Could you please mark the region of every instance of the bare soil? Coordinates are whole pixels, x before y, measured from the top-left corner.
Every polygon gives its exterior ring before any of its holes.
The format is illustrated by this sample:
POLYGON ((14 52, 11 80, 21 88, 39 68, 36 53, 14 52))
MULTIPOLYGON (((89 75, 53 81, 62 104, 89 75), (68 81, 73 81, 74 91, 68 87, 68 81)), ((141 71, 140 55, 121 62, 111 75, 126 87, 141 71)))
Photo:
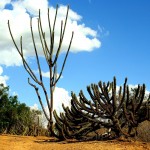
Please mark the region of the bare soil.
POLYGON ((0 150, 150 150, 150 143, 131 140, 122 140, 102 141, 90 141, 86 142, 72 141, 58 141, 55 139, 47 137, 41 136, 36 137, 28 136, 7 135, 6 135, 0 135, 0 150))

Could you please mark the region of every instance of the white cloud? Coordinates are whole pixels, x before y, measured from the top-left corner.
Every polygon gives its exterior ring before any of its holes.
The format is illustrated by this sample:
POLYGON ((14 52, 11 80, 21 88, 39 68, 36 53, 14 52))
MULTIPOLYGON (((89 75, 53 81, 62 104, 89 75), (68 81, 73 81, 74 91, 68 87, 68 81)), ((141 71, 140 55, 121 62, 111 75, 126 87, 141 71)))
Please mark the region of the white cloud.
POLYGON ((35 103, 32 107, 31 105, 30 108, 32 110, 38 110, 39 108, 38 109, 38 104, 35 103))
POLYGON ((70 97, 68 92, 68 90, 67 92, 64 88, 60 88, 56 87, 54 93, 54 108, 59 114, 59 112, 63 112, 62 103, 66 106, 70 106, 71 95, 70 97))
MULTIPOLYGON (((41 71, 43 77, 48 78, 50 78, 50 72, 48 70, 47 72, 41 71)), ((38 70, 34 70, 34 73, 39 75, 39 71, 38 70)), ((58 73, 57 76, 58 78, 59 76, 59 75, 58 73)), ((63 76, 62 76, 59 78, 63 78, 63 76)))
POLYGON ((48 78, 50 78, 50 72, 43 72, 42 70, 42 73, 43 77, 48 78))
MULTIPOLYGON (((50 78, 50 72, 49 71, 47 72, 42 71, 42 76, 46 78, 50 78)), ((57 74, 57 77, 59 77, 59 74, 57 74)), ((63 78, 63 76, 60 77, 63 78)))
POLYGON ((48 7, 48 1, 46 0, 25 0, 22 2, 23 6, 27 9, 27 11, 34 15, 38 15, 39 8, 43 13, 43 11, 47 11, 48 7))
POLYGON ((9 65, 13 66, 15 65, 16 66, 20 66, 22 63, 21 57, 19 55, 17 51, 13 48, 9 50, 0 50, 0 56, 1 60, 0 58, 0 64, 6 65, 7 66, 11 66, 9 65))
MULTIPOLYGON (((129 90, 134 89, 138 87, 138 85, 133 85, 129 84, 129 90)), ((150 91, 146 90, 145 92, 145 96, 148 97, 150 93, 150 91)))
MULTIPOLYGON (((4 0, 0 2, 0 31, 4 31, 0 33, 0 64, 3 65, 9 66, 16 65, 21 65, 21 60, 11 40, 7 24, 7 21, 10 20, 11 29, 15 39, 16 40, 18 45, 20 44, 19 40, 21 35, 23 38, 23 46, 25 54, 25 56, 33 56, 34 54, 33 46, 31 37, 30 28, 30 17, 29 13, 35 16, 37 16, 38 9, 40 8, 41 10, 41 15, 43 27, 43 29, 46 33, 47 41, 50 41, 48 37, 49 32, 47 16, 47 12, 48 4, 47 0, 28 0, 16 1, 12 2, 4 0), (6 3, 11 3, 12 7, 13 5, 13 10, 4 9, 4 7, 6 3), (27 11, 29 12, 28 14, 27 11)), ((72 31, 74 31, 75 32, 73 41, 72 43, 71 52, 90 51, 94 50, 95 48, 99 48, 101 45, 101 43, 97 37, 97 32, 89 27, 88 27, 83 23, 81 23, 81 19, 83 18, 74 11, 70 9, 69 14, 65 35, 62 47, 62 52, 66 51, 68 47, 72 31)), ((56 24, 55 35, 55 49, 57 49, 58 45, 60 29, 60 26, 61 20, 65 20, 66 10, 67 10, 66 6, 60 6, 58 11, 58 15, 56 24)), ((38 51, 40 56, 44 55, 43 54, 41 48, 38 33, 37 22, 37 18, 38 17, 33 17, 33 28, 34 30, 36 43, 39 50, 38 51)), ((55 7, 50 7, 50 15, 52 22, 53 23, 55 11, 55 7)))
MULTIPOLYGON (((53 105, 53 109, 54 109, 59 113, 64 111, 62 107, 62 102, 64 105, 65 106, 69 106, 70 108, 71 103, 70 105, 71 97, 72 96, 70 96, 68 91, 63 88, 56 87, 54 91, 54 95, 53 99, 54 97, 53 105)), ((37 104, 32 105, 34 106, 30 106, 31 109, 35 109, 38 110, 39 108, 37 104)), ((48 114, 49 114, 48 111, 48 109, 47 104, 45 107, 48 114)))
MULTIPOLYGON (((134 89, 138 87, 138 85, 129 84, 128 86, 129 86, 129 91, 131 91, 131 89, 134 89)), ((145 97, 148 97, 150 93, 150 91, 147 90, 145 91, 145 97)), ((116 86, 116 91, 119 92, 120 86, 116 86)), ((123 87, 122 87, 123 88, 123 87)), ((123 90, 123 89, 122 89, 123 90)))
POLYGON ((5 75, 1 75, 3 74, 3 69, 0 65, 0 85, 1 83, 5 85, 3 86, 7 86, 6 82, 9 78, 9 77, 5 75))
MULTIPOLYGON (((71 98, 68 92, 68 91, 63 88, 56 87, 54 93, 54 98, 53 109, 57 111, 58 115, 59 115, 60 112, 64 112, 63 107, 62 109, 62 104, 63 102, 64 106, 69 106, 70 108, 71 104, 70 105, 71 98)), ((47 125, 47 121, 43 113, 42 114, 42 119, 44 123, 43 124, 45 128, 47 125)), ((33 104, 35 105, 29 107, 32 109, 38 110, 39 108, 37 104, 33 104)), ((45 109, 46 111, 49 116, 48 106, 46 104, 45 109)))
MULTIPOLYGON (((43 112, 42 111, 40 115, 38 115, 39 119, 39 123, 42 127, 47 128, 48 121, 47 121, 46 117, 45 117, 43 112)), ((35 110, 39 110, 38 104, 35 103, 32 107, 31 105, 30 108, 31 112, 33 110, 37 111, 35 110)), ((37 115, 36 118, 34 118, 37 122, 38 120, 37 119, 37 115)))

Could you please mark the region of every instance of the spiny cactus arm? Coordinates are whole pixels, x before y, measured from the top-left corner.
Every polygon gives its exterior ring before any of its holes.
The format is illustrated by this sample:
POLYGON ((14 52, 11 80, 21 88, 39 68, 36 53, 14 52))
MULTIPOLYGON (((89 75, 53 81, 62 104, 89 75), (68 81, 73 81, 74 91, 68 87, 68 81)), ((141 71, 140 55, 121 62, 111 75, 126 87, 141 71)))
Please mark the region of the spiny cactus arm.
POLYGON ((78 116, 71 113, 71 112, 68 107, 66 108, 65 109, 65 115, 68 121, 69 121, 75 124, 80 124, 78 123, 82 122, 83 119, 81 115, 80 117, 78 114, 78 116))
POLYGON ((68 139, 74 138, 74 136, 73 136, 71 131, 69 129, 65 124, 63 124, 62 133, 63 137, 67 140, 68 139))
POLYGON ((91 123, 88 123, 83 126, 81 127, 83 128, 81 128, 72 134, 75 135, 79 135, 79 133, 84 132, 86 130, 88 130, 86 129, 91 127, 91 123))
POLYGON ((121 128, 124 128, 128 123, 126 119, 125 121, 121 122, 121 128))
MULTIPOLYGON (((65 22, 63 30, 61 29, 60 36, 59 46, 58 47, 55 58, 53 64, 54 65, 57 61, 61 48, 64 36, 66 28, 67 20, 68 18, 69 6, 67 8, 66 19, 65 17, 65 22)), ((56 11, 55 20, 53 25, 53 29, 52 33, 54 34, 55 27, 56 17, 57 19, 57 15, 58 5, 56 11)), ((61 23, 61 28, 63 27, 63 20, 61 23)), ((53 50, 53 47, 50 48, 53 50)), ((53 39, 54 41, 54 38, 53 39)))
MULTIPOLYGON (((93 119, 92 120, 92 115, 88 114, 91 113, 93 114, 93 110, 92 112, 91 109, 86 110, 82 111, 81 112, 79 105, 78 107, 78 103, 77 105, 76 102, 72 99, 71 103, 72 109, 72 110, 76 112, 75 115, 76 113, 80 115, 84 118, 88 118, 87 119, 92 121, 93 119), (84 113, 84 111, 85 111, 85 112, 84 113), (86 113, 87 112, 89 113, 86 113)), ((99 121, 98 120, 98 122, 99 122, 99 121)))
POLYGON ((42 80, 42 76, 41 71, 39 60, 36 47, 35 43, 34 38, 32 27, 32 18, 30 21, 30 25, 32 37, 34 48, 36 56, 36 58, 38 66, 40 77, 40 81, 39 81, 30 67, 26 61, 24 57, 22 46, 22 36, 20 39, 21 50, 20 51, 13 37, 10 26, 9 21, 8 22, 8 26, 11 37, 16 48, 22 59, 23 64, 25 69, 33 80, 41 86, 42 86, 43 89, 45 94, 49 110, 50 108, 49 102, 48 100, 48 96, 42 80))
MULTIPOLYGON (((51 22, 50 15, 50 11, 48 7, 48 17, 49 31, 49 35, 51 38, 50 37, 50 42, 48 43, 53 43, 51 42, 53 41, 51 36, 52 34, 51 22)), ((51 44, 50 44, 49 49, 51 50, 50 55, 50 56, 54 55, 52 54, 53 52, 52 51, 51 44)), ((58 10, 58 4, 56 7, 56 10, 58 10)), ((61 25, 61 29, 62 31, 62 27, 61 25)), ((56 16, 56 13, 55 14, 56 16)))
POLYGON ((116 97, 116 80, 115 76, 113 80, 112 91, 112 98, 113 110, 113 114, 117 113, 116 112, 117 107, 117 103, 116 100, 117 102, 116 97))
POLYGON ((35 39, 33 31, 32 22, 32 17, 30 20, 30 26, 32 38, 34 49, 35 54, 38 67, 38 69, 40 77, 40 81, 43 82, 42 74, 41 69, 40 62, 39 61, 39 57, 37 52, 37 48, 35 43, 35 39))
MULTIPOLYGON (((40 11, 39 9, 39 14, 38 25, 38 29, 40 40, 44 54, 47 62, 48 66, 51 65, 49 60, 50 58, 49 59, 50 55, 50 49, 49 51, 48 46, 46 40, 45 33, 43 31, 41 19, 40 11)), ((50 36, 51 38, 51 35, 50 36)))
POLYGON ((141 86, 140 95, 140 101, 136 108, 135 107, 135 112, 137 112, 140 108, 144 99, 146 86, 145 85, 144 83, 142 87, 141 86))
POLYGON ((118 95, 119 103, 121 101, 122 97, 122 86, 119 87, 118 95))
MULTIPOLYGON (((98 106, 98 109, 102 112, 106 112, 107 107, 105 106, 109 106, 108 105, 104 103, 100 100, 97 100, 96 102, 98 106), (105 107, 106 107, 106 108, 105 109, 105 107)), ((109 111, 109 110, 108 109, 108 111, 109 111)))
POLYGON ((65 139, 62 133, 62 126, 58 125, 60 124, 55 123, 55 126, 57 130, 57 133, 55 134, 56 138, 57 138, 61 140, 65 140, 65 139))
MULTIPOLYGON (((95 105, 95 104, 90 101, 89 100, 88 104, 84 103, 84 101, 81 97, 81 100, 79 96, 79 100, 77 104, 82 108, 80 109, 87 110, 85 109, 90 109, 91 106, 91 110, 92 110, 94 114, 95 111, 95 107, 94 109, 95 105), (89 108, 89 106, 90 106, 90 107, 89 108)), ((94 102, 95 102, 95 101, 94 100, 94 102)))
POLYGON ((71 101, 71 106, 72 104, 71 109, 71 113, 76 116, 77 115, 81 112, 80 111, 79 109, 78 111, 74 103, 71 101))
POLYGON ((20 42, 20 48, 21 46, 20 50, 18 46, 16 43, 14 38, 10 27, 10 23, 8 19, 8 26, 11 37, 14 44, 18 52, 22 59, 23 64, 26 71, 28 72, 30 76, 36 83, 40 84, 40 83, 35 75, 30 67, 26 61, 24 57, 22 46, 22 37, 21 35, 20 42))
POLYGON ((98 84, 100 88, 101 93, 100 96, 101 94, 101 98, 105 104, 107 100, 108 104, 110 101, 109 95, 109 91, 110 91, 112 87, 112 82, 111 85, 108 81, 107 85, 107 87, 104 81, 102 86, 102 82, 101 80, 98 84))
POLYGON ((60 127, 62 127, 61 132, 63 136, 65 139, 71 138, 75 137, 73 136, 76 130, 77 132, 81 127, 80 123, 76 123, 75 121, 74 124, 71 120, 69 121, 66 116, 62 113, 61 112, 60 117, 61 117, 63 121, 63 125, 60 127))
POLYGON ((85 106, 85 104, 83 102, 82 104, 76 99, 74 99, 74 103, 77 108, 77 109, 81 111, 82 110, 84 110, 90 113, 94 113, 95 111, 95 110, 90 108, 93 106, 89 107, 85 106))
POLYGON ((74 120, 74 116, 72 116, 70 112, 68 107, 65 107, 63 103, 62 106, 65 112, 66 117, 70 120, 74 120))
MULTIPOLYGON (((90 105, 91 101, 90 100, 85 102, 85 100, 81 97, 79 95, 79 103, 85 107, 88 107, 90 105)), ((93 108, 95 105, 93 102, 92 104, 93 108)))
MULTIPOLYGON (((91 122, 101 124, 102 122, 103 121, 99 120, 100 119, 99 117, 95 118, 97 117, 93 118, 90 114, 85 114, 85 116, 83 112, 81 115, 89 121, 87 122, 89 122, 93 123, 91 122)), ((105 117, 103 118, 103 116, 100 118, 102 119, 106 119, 105 117)))
POLYGON ((130 120, 133 126, 137 126, 138 124, 138 120, 136 120, 135 115, 133 112, 130 112, 130 120))
MULTIPOLYGON (((125 81, 123 87, 123 94, 121 99, 121 95, 122 87, 120 85, 119 96, 119 100, 121 100, 119 105, 117 109, 117 111, 121 108, 125 100, 126 91, 127 85, 126 87, 127 82, 127 78, 125 78, 125 81)), ((127 97, 128 97, 129 93, 128 93, 127 97)), ((128 90, 127 90, 128 92, 130 91, 128 90)), ((129 98, 127 98, 127 99, 128 99, 129 98)))
POLYGON ((115 129, 116 131, 117 129, 117 132, 122 134, 128 137, 129 137, 129 134, 128 134, 122 130, 119 120, 114 117, 113 116, 113 121, 115 129))
POLYGON ((71 104, 72 104, 71 109, 71 114, 73 114, 73 116, 79 116, 81 111, 83 110, 81 107, 76 104, 75 100, 72 99, 71 104))
POLYGON ((64 60, 60 73, 58 77, 53 84, 55 87, 56 82, 57 83, 61 76, 64 69, 65 64, 69 53, 69 49, 70 50, 73 38, 74 32, 72 32, 72 34, 69 45, 66 55, 64 59, 64 60))
MULTIPOLYGON (((97 110, 95 105, 94 107, 92 104, 92 102, 90 102, 90 105, 89 105, 91 109, 92 111, 93 109, 93 116, 95 114, 99 114, 100 112, 98 108, 98 103, 97 106, 97 110)), ((95 103, 96 103, 96 102, 95 101, 95 103)))
POLYGON ((58 131, 61 132, 62 128, 62 124, 60 124, 60 123, 56 121, 55 125, 58 131))
POLYGON ((36 92, 40 103, 45 116, 48 121, 49 121, 49 118, 47 114, 41 99, 40 95, 38 91, 38 89, 35 85, 31 83, 29 78, 28 77, 28 82, 33 88, 34 86, 34 88, 36 92))
POLYGON ((70 115, 73 116, 77 116, 75 117, 79 116, 79 112, 81 111, 77 111, 75 107, 73 106, 71 106, 71 108, 69 110, 70 115), (73 109, 73 107, 74 107, 74 108, 73 109))
POLYGON ((97 115, 101 114, 102 110, 101 112, 101 108, 100 110, 99 107, 98 101, 95 101, 96 114, 99 114, 97 115))
POLYGON ((84 95, 82 89, 79 94, 80 100, 84 102, 82 103, 84 103, 89 105, 90 101, 86 99, 86 97, 84 95))
MULTIPOLYGON (((104 104, 104 101, 99 100, 97 101, 99 105, 99 109, 105 113, 110 115, 111 113, 111 111, 108 106, 112 107, 111 106, 111 104, 109 104, 106 100, 104 104)), ((102 100, 102 97, 101 98, 102 100)))
MULTIPOLYGON (((46 99, 49 110, 51 109, 50 106, 48 95, 45 87, 43 83, 43 80, 41 68, 39 60, 39 57, 37 52, 37 48, 35 43, 35 39, 33 31, 32 22, 32 17, 30 20, 30 24, 32 39, 34 47, 35 55, 36 55, 36 59, 38 67, 38 71, 40 76, 40 80, 41 84, 40 84, 43 89, 46 99)), ((40 11, 39 14, 40 16, 40 11)), ((41 18, 40 19, 41 21, 41 18)))
MULTIPOLYGON (((96 99, 96 100, 100 99, 100 95, 99 97, 100 93, 98 86, 99 85, 93 84, 92 83, 91 87, 94 95, 96 99)), ((96 101, 94 100, 93 100, 94 102, 96 101)))
MULTIPOLYGON (((49 12, 49 8, 48 11, 48 19, 50 31, 50 37, 51 35, 50 41, 51 39, 50 44, 51 42, 50 47, 50 58, 52 61, 52 57, 54 50, 54 43, 55 39, 54 36, 55 32, 53 31, 55 31, 55 27, 57 16, 58 9, 58 5, 57 4, 56 9, 55 16, 53 26, 53 28, 51 28, 50 21, 49 12)), ((60 36, 61 38, 62 30, 62 26, 61 24, 61 29, 60 36)))
POLYGON ((149 96, 147 100, 146 104, 145 108, 146 106, 146 118, 149 122, 150 120, 150 93, 149 96))
MULTIPOLYGON (((58 6, 57 4, 56 9, 55 15, 54 19, 53 28, 51 27, 50 14, 49 16, 50 12, 48 7, 48 22, 49 26, 50 38, 50 44, 49 49, 46 41, 45 33, 43 32, 41 19, 40 10, 39 11, 38 27, 40 39, 43 49, 45 56, 46 59, 49 66, 53 67, 52 62, 52 58, 54 50, 53 47, 54 49, 54 33, 56 20, 57 16, 58 6)), ((62 33, 62 23, 61 25, 61 28, 60 37, 62 33)))
POLYGON ((123 104, 123 109, 125 107, 126 109, 128 105, 129 106, 131 102, 129 101, 131 101, 130 98, 130 94, 128 84, 126 87, 126 99, 123 104))
POLYGON ((85 107, 87 106, 83 103, 81 104, 78 100, 75 94, 73 93, 72 94, 71 93, 72 99, 74 103, 78 110, 85 110, 89 112, 93 113, 93 110, 91 108, 85 107))
MULTIPOLYGON (((60 38, 59 45, 57 50, 56 55, 53 62, 52 61, 52 66, 54 66, 56 64, 58 57, 60 53, 61 48, 64 36, 66 28, 67 21, 68 17, 69 7, 68 5, 67 10, 65 21, 64 28, 63 27, 63 20, 61 23, 61 27, 60 38)), ((68 56, 71 46, 73 38, 74 33, 73 31, 70 39, 70 42, 68 48, 68 49, 65 56, 62 67, 61 66, 61 70, 58 77, 53 84, 55 87, 56 82, 57 83, 61 76, 66 62, 68 56)), ((55 24, 55 20, 54 22, 52 34, 52 35, 54 34, 55 24)), ((57 6, 56 12, 55 19, 57 18, 57 11, 58 7, 57 6)), ((53 51, 53 45, 51 45, 51 54, 53 51)), ((54 38, 52 38, 53 40, 53 44, 54 42, 54 38)))
POLYGON ((137 99, 138 95, 140 94, 141 87, 138 83, 138 86, 136 90, 135 91, 134 96, 135 94, 134 98, 137 99))
POLYGON ((77 97, 72 97, 72 101, 71 105, 72 103, 73 112, 75 112, 76 113, 74 114, 79 113, 82 111, 81 105, 76 98, 77 97), (79 105, 78 106, 78 104, 79 104, 79 105), (76 111, 74 111, 74 110, 75 110, 76 111))
MULTIPOLYGON (((124 113, 125 117, 128 120, 128 122, 130 122, 130 120, 129 120, 129 112, 127 111, 127 103, 125 102, 123 103, 123 107, 122 108, 123 108, 123 113, 124 113)), ((127 95, 129 95, 127 94, 127 95)), ((128 90, 127 90, 128 91, 128 90)), ((128 92, 127 93, 128 93, 128 92)), ((128 96, 127 97, 128 97, 128 96)))
POLYGON ((87 120, 90 122, 100 123, 102 122, 98 119, 102 118, 105 118, 106 119, 102 113, 100 116, 100 114, 96 116, 97 115, 95 115, 92 113, 81 111, 80 114, 85 122, 87 120), (94 117, 92 116, 94 115, 94 117))
POLYGON ((91 88, 93 85, 92 83, 91 86, 87 86, 87 90, 90 96, 93 101, 97 99, 96 98, 93 92, 92 92, 91 88))
MULTIPOLYGON (((83 138, 89 133, 94 131, 95 133, 96 130, 101 128, 101 125, 97 123, 93 123, 95 122, 91 123, 91 126, 86 128, 86 129, 81 132, 81 137, 83 137, 83 138)), ((88 125, 88 124, 87 123, 87 125, 88 125)))
POLYGON ((138 110, 141 108, 143 100, 144 100, 145 90, 145 86, 143 83, 143 86, 138 85, 138 88, 137 88, 135 93, 132 94, 134 94, 132 99, 131 100, 131 110, 129 114, 130 118, 130 122, 133 127, 137 126, 141 118, 140 117, 138 113, 138 110))
MULTIPOLYGON (((128 126, 128 133, 129 135, 133 127, 137 126, 138 124, 138 123, 135 119, 135 117, 133 113, 134 112, 129 111, 126 107, 124 103, 123 107, 123 111, 126 121, 124 123, 125 124, 129 125, 128 126)), ((122 128, 123 124, 122 122, 122 126, 121 126, 122 128)))
POLYGON ((99 104, 104 106, 107 105, 111 105, 112 98, 110 96, 109 100, 106 99, 103 93, 100 94, 100 99, 96 100, 100 103, 99 104))
POLYGON ((140 117, 138 114, 138 110, 139 110, 142 104, 144 98, 145 90, 145 85, 142 86, 142 88, 139 84, 138 87, 134 93, 133 92, 134 96, 133 94, 131 98, 129 92, 129 88, 127 85, 127 101, 128 102, 124 103, 123 110, 125 117, 130 125, 133 127, 137 126, 141 118, 140 117))
POLYGON ((64 123, 65 125, 70 127, 71 128, 75 128, 76 126, 77 125, 70 120, 68 120, 66 116, 62 113, 61 113, 60 117, 61 117, 63 121, 63 125, 64 123))
POLYGON ((61 125, 57 123, 55 123, 55 129, 53 129, 53 136, 54 134, 56 138, 60 140, 65 140, 66 139, 63 134, 63 130, 62 132, 63 128, 63 125, 61 125))
POLYGON ((56 124, 57 122, 61 127, 63 123, 63 119, 57 115, 57 113, 55 109, 53 112, 55 120, 56 120, 56 124))
POLYGON ((62 112, 60 113, 60 117, 62 120, 63 123, 64 121, 64 113, 62 112))
POLYGON ((53 134, 53 136, 54 134, 56 138, 64 140, 65 138, 63 131, 63 122, 62 118, 58 117, 58 116, 55 110, 54 109, 53 115, 54 113, 54 117, 56 121, 55 126, 57 130, 57 132, 56 134, 54 130, 52 130, 53 134))
POLYGON ((140 91, 141 88, 139 84, 137 89, 131 89, 132 94, 131 92, 132 96, 130 99, 131 103, 130 101, 131 104, 129 104, 132 110, 131 110, 135 116, 136 111, 135 113, 135 111, 138 101, 139 101, 140 91))
POLYGON ((73 128, 69 126, 66 126, 64 123, 63 130, 63 131, 67 139, 68 137, 68 139, 71 138, 80 139, 80 136, 82 136, 84 131, 83 129, 84 128, 82 127, 90 123, 87 122, 82 122, 85 124, 82 124, 82 126, 80 125, 73 126, 75 127, 73 128))
POLYGON ((88 112, 99 115, 105 114, 104 113, 102 110, 106 111, 104 109, 104 105, 100 100, 99 102, 97 100, 93 101, 95 102, 93 104, 90 100, 87 105, 87 107, 84 102, 84 101, 81 100, 83 99, 79 99, 80 101, 78 102, 80 102, 82 106, 85 106, 80 108, 88 112), (99 104, 100 101, 101 104, 102 105, 99 104))

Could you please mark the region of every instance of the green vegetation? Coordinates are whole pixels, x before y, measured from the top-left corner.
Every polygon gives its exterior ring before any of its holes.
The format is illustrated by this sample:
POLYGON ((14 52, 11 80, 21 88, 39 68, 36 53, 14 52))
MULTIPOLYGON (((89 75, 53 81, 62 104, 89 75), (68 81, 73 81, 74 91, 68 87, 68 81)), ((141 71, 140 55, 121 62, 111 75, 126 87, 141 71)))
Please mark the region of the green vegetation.
POLYGON ((4 85, 2 84, 0 84, 0 133, 14 134, 25 135, 34 135, 38 134, 34 132, 36 132, 36 128, 43 128, 39 126, 39 119, 38 117, 41 113, 41 111, 37 110, 32 110, 24 103, 20 103, 17 96, 10 96, 9 93, 9 87, 4 87, 4 85))

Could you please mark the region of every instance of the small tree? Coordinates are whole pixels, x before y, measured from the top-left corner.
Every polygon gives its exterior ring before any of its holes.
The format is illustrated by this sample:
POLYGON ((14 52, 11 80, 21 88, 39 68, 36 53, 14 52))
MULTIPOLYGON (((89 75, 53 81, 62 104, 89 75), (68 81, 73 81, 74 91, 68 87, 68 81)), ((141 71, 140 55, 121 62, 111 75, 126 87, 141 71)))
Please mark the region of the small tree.
POLYGON ((31 118, 32 113, 30 110, 30 108, 23 103, 20 103, 17 96, 10 96, 9 93, 9 87, 6 87, 2 84, 0 84, 0 133, 18 134, 23 134, 26 128, 28 128, 33 124, 34 124, 32 116, 31 118))
POLYGON ((29 78, 28 77, 28 82, 35 90, 38 97, 38 99, 40 103, 45 116, 48 121, 49 125, 49 129, 51 133, 51 135, 55 135, 54 131, 53 130, 53 95, 55 87, 62 74, 66 61, 71 45, 74 33, 73 31, 71 36, 69 45, 63 62, 62 65, 59 75, 57 77, 57 62, 61 49, 65 32, 67 21, 69 9, 69 5, 67 8, 67 10, 66 17, 64 23, 61 20, 61 25, 59 42, 58 47, 55 54, 54 52, 55 30, 56 19, 57 19, 58 6, 57 4, 56 11, 53 25, 51 25, 51 21, 48 8, 48 21, 50 36, 50 46, 48 46, 48 43, 46 39, 45 33, 43 30, 41 19, 40 11, 39 9, 38 24, 38 28, 39 36, 43 52, 49 69, 50 75, 49 73, 50 78, 49 82, 50 88, 50 92, 49 90, 50 95, 49 97, 44 83, 43 80, 42 72, 38 53, 34 35, 32 27, 32 17, 30 21, 31 35, 33 43, 36 60, 37 65, 39 74, 39 79, 31 68, 26 60, 23 52, 22 43, 22 36, 20 39, 20 49, 19 47, 16 43, 11 30, 9 20, 8 22, 8 26, 11 37, 14 44, 16 48, 22 59, 23 64, 26 71, 27 71, 31 78, 35 83, 31 83, 29 78), (48 108, 49 112, 49 114, 47 113, 45 109, 39 91, 39 87, 38 89, 37 85, 41 86, 42 89, 44 93, 48 108))

